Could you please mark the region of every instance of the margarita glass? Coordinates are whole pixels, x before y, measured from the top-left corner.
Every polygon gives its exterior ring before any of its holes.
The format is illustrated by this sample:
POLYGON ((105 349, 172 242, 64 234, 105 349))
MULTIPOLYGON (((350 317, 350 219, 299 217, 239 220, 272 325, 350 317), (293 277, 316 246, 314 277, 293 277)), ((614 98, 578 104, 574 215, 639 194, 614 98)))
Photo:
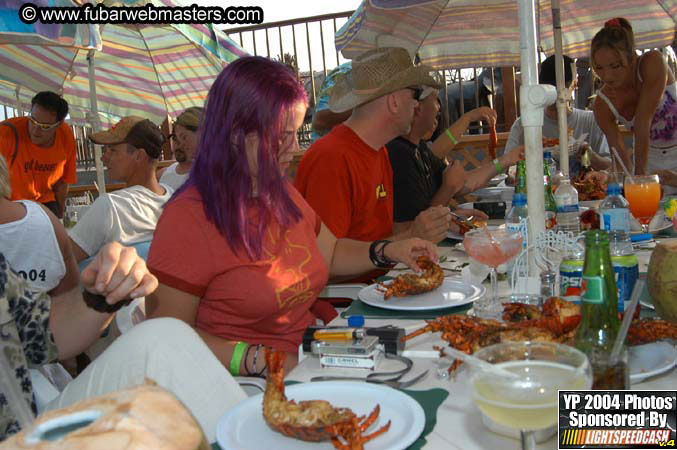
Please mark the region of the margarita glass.
POLYGON ((533 431, 553 426, 558 421, 558 390, 583 390, 590 389, 592 382, 592 370, 585 354, 571 346, 548 342, 505 342, 480 349, 474 356, 520 376, 514 378, 502 376, 496 373, 476 368, 471 368, 470 382, 472 387, 473 399, 483 413, 496 423, 514 429, 520 429, 522 450, 534 449, 533 431))
POLYGON ((491 296, 475 303, 474 311, 479 317, 487 318, 500 319, 502 311, 502 305, 498 302, 497 291, 497 279, 496 268, 521 252, 522 248, 522 235, 517 231, 509 231, 505 229, 490 230, 485 227, 469 231, 464 236, 463 244, 467 253, 475 260, 490 267, 491 285, 491 296))
POLYGON ((649 224, 659 208, 661 197, 661 190, 658 175, 648 175, 642 176, 625 177, 624 190, 625 196, 629 203, 631 212, 635 218, 639 221, 642 226, 644 234, 649 232, 649 224))

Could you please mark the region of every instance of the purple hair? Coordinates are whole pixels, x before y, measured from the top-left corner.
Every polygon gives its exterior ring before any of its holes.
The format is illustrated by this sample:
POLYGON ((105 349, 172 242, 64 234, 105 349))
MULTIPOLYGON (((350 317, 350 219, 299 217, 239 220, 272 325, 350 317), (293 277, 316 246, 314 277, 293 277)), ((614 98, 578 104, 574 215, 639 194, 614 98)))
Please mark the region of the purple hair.
POLYGON ((174 197, 191 185, 195 186, 201 195, 206 218, 216 226, 234 252, 243 250, 253 259, 261 259, 264 234, 272 221, 276 221, 283 230, 299 221, 302 214, 289 195, 286 181, 279 168, 281 127, 287 115, 298 102, 307 103, 307 94, 293 72, 286 65, 261 57, 243 57, 227 65, 219 75, 210 89, 199 131, 197 154, 187 181, 174 197), (257 197, 252 196, 252 184, 245 146, 245 136, 253 133, 259 138, 258 152, 257 197))

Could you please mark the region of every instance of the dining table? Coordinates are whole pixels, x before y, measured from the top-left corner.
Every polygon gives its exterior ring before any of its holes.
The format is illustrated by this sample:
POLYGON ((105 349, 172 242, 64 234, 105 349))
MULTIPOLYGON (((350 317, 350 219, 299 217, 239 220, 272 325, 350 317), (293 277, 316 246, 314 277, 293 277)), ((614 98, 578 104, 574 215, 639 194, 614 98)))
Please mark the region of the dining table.
MULTIPOLYGON (((520 448, 520 439, 493 432, 483 423, 482 414, 473 401, 468 372, 463 365, 450 376, 440 365, 440 359, 432 347, 448 345, 441 338, 439 332, 433 333, 427 332, 407 341, 404 352, 413 362, 413 366, 403 380, 411 378, 427 370, 427 375, 420 381, 406 388, 405 392, 423 395, 427 393, 429 398, 437 399, 436 409, 426 408, 426 414, 433 414, 431 431, 408 448, 482 450, 491 448, 512 449, 520 448)), ((330 326, 346 326, 348 316, 358 313, 365 317, 364 327, 377 327, 390 325, 403 328, 409 334, 425 326, 425 315, 417 311, 409 316, 408 312, 380 311, 376 308, 360 304, 358 299, 353 305, 332 321, 330 326)), ((304 357, 285 379, 294 382, 308 382, 314 377, 326 375, 364 377, 369 372, 364 369, 322 368, 317 357, 310 355, 304 357)), ((446 240, 438 248, 446 276, 460 276, 459 267, 469 260, 457 241, 446 240)), ((631 390, 674 390, 677 386, 677 370, 673 367, 665 372, 632 384, 631 390)), ((537 449, 554 449, 558 448, 557 433, 541 431, 538 435, 537 449)), ((640 266, 640 273, 646 273, 652 249, 640 249, 636 251, 640 266)), ((398 361, 384 360, 378 365, 377 370, 396 370, 398 361)), ((511 287, 507 280, 499 281, 499 295, 511 294, 511 287)), ((396 267, 387 275, 393 277, 403 273, 402 267, 396 267)), ((468 307, 460 307, 456 313, 465 314, 468 307)), ((653 315, 651 310, 643 307, 642 314, 653 315)), ((671 230, 664 237, 675 236, 671 230)), ((434 318, 434 310, 430 318, 434 318)))

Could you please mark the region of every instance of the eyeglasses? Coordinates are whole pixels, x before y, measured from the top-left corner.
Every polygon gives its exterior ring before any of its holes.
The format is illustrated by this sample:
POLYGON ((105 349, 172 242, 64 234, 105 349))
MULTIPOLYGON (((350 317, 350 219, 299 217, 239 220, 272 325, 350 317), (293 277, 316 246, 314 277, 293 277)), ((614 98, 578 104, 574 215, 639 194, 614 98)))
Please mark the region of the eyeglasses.
POLYGON ((32 117, 33 116, 28 116, 29 120, 33 123, 32 124, 45 131, 54 129, 60 125, 61 121, 57 121, 56 123, 50 124, 43 123, 39 122, 32 117))
POLYGON ((407 87, 406 89, 413 91, 413 99, 419 101, 421 96, 423 92, 423 89, 419 87, 407 87))

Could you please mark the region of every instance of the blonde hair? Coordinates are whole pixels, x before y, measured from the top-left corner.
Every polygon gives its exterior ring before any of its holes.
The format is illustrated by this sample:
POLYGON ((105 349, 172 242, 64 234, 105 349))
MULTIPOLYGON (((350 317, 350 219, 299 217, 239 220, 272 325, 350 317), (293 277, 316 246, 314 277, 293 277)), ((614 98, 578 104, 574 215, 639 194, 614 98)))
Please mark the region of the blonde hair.
POLYGON ((629 22, 623 18, 615 18, 606 22, 601 30, 596 33, 591 42, 590 57, 591 65, 594 72, 594 55, 600 48, 608 48, 614 50, 620 55, 623 60, 623 65, 626 66, 631 62, 635 53, 635 47, 633 30, 629 22))
POLYGON ((11 200, 11 189, 9 171, 7 164, 3 155, 0 154, 0 197, 4 197, 11 200))

